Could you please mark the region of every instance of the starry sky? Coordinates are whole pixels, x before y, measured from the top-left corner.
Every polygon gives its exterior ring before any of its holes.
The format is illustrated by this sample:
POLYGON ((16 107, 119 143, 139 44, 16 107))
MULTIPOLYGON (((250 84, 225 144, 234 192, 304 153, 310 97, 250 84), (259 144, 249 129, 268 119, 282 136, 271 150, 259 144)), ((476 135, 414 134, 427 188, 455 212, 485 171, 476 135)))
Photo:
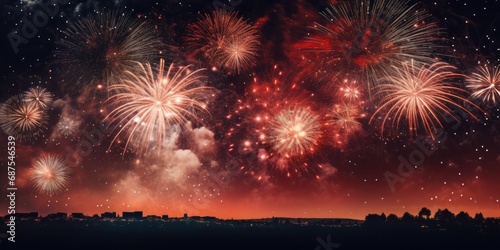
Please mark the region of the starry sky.
MULTIPOLYGON (((3 1, 0 14, 0 75, 1 87, 0 102, 6 103, 11 97, 34 88, 43 88, 51 94, 52 101, 45 111, 45 124, 38 133, 16 138, 16 204, 18 213, 36 211, 43 215, 58 212, 82 212, 89 215, 107 212, 142 211, 146 214, 181 216, 185 213, 192 215, 210 215, 222 218, 303 217, 330 217, 363 219, 368 213, 394 213, 400 217, 406 211, 416 215, 423 206, 434 212, 439 208, 447 208, 454 212, 483 213, 485 217, 500 217, 500 108, 497 102, 487 103, 472 99, 464 79, 455 79, 454 84, 463 90, 463 95, 471 104, 464 110, 451 107, 456 119, 439 117, 443 128, 435 127, 434 140, 425 130, 409 133, 407 123, 381 132, 381 114, 374 115, 381 101, 362 81, 370 81, 363 75, 356 84, 359 93, 355 98, 358 110, 354 132, 335 128, 328 120, 343 91, 338 83, 352 80, 359 72, 342 64, 338 70, 326 60, 327 54, 309 52, 311 41, 323 41, 316 25, 328 23, 321 13, 329 6, 340 6, 345 0, 249 1, 177 1, 97 0, 59 1, 57 13, 30 38, 15 49, 7 37, 12 31, 22 29, 24 16, 30 20, 41 11, 40 0, 3 1), (193 69, 206 68, 202 84, 213 91, 207 94, 205 112, 195 113, 196 120, 189 117, 181 124, 172 124, 163 135, 162 145, 127 144, 127 131, 117 135, 116 125, 123 121, 105 119, 115 107, 106 85, 90 81, 98 67, 74 69, 80 65, 61 63, 58 58, 72 23, 87 18, 97 12, 125 13, 138 20, 147 20, 161 44, 154 54, 153 68, 157 68, 161 56, 168 64, 192 65, 193 69), (216 65, 202 53, 196 54, 186 41, 191 25, 224 4, 256 28, 258 43, 255 58, 239 72, 216 65), (273 130, 260 122, 280 116, 278 109, 300 105, 315 112, 305 120, 321 120, 316 132, 321 134, 306 153, 291 158, 262 138, 273 130), (43 155, 59 155, 70 172, 64 189, 50 194, 34 187, 30 170, 43 155), (67 121, 74 129, 63 131, 59 125, 67 121)), ((426 11, 429 15, 414 26, 434 23, 436 34, 432 58, 453 65, 459 73, 470 76, 478 65, 500 66, 500 34, 500 2, 494 0, 408 1, 414 12, 426 11)), ((7 143, 9 134, 4 129, 0 133, 2 194, 7 192, 7 143)), ((7 197, 2 195, 0 208, 8 208, 7 197)))

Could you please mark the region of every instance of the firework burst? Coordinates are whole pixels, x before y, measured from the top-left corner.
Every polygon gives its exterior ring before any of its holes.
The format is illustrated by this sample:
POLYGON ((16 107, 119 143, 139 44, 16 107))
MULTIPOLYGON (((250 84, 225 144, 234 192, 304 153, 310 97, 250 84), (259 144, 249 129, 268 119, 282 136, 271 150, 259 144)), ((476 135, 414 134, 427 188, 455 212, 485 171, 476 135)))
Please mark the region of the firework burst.
POLYGON ((356 132, 361 130, 362 126, 358 119, 364 118, 366 116, 361 112, 360 108, 355 105, 347 103, 342 104, 337 104, 332 108, 331 113, 332 118, 331 121, 334 126, 336 131, 340 133, 348 136, 356 132))
POLYGON ((473 74, 466 79, 468 83, 467 88, 473 91, 471 97, 475 99, 479 99, 484 102, 494 105, 497 104, 500 99, 500 67, 490 67, 485 65, 477 68, 476 72, 472 73, 473 74))
POLYGON ((28 91, 24 92, 24 96, 26 104, 27 103, 34 103, 40 108, 44 110, 48 108, 49 108, 53 101, 52 94, 44 88, 36 87, 34 88, 30 88, 28 91))
POLYGON ((227 122, 230 126, 222 143, 226 148, 230 157, 235 157, 241 164, 242 173, 251 175, 260 180, 276 170, 278 175, 284 174, 288 177, 300 175, 306 172, 314 172, 318 170, 318 160, 322 159, 322 147, 323 143, 321 130, 323 125, 319 109, 313 100, 314 94, 300 88, 289 75, 278 70, 276 65, 272 73, 262 79, 255 76, 244 97, 236 100, 234 111, 226 115, 227 122), (294 130, 298 137, 293 139, 294 130))
POLYGON ((120 134, 125 132, 129 134, 124 151, 131 142, 138 147, 138 152, 146 151, 152 141, 156 141, 156 146, 161 147, 168 136, 168 130, 174 125, 184 126, 190 120, 198 121, 197 111, 206 112, 206 104, 202 101, 212 94, 213 88, 201 86, 203 76, 199 74, 201 70, 190 71, 189 66, 176 69, 172 63, 166 72, 164 72, 164 60, 160 60, 159 71, 155 76, 150 64, 136 64, 142 70, 135 72, 126 71, 119 83, 111 86, 109 91, 117 91, 108 100, 114 108, 105 119, 117 123, 120 128, 112 143, 114 143, 120 134))
POLYGON ((125 15, 120 15, 116 13, 98 13, 93 16, 71 23, 68 28, 64 33, 64 38, 58 42, 58 49, 56 52, 57 61, 66 69, 65 82, 80 87, 87 85, 100 88, 119 82, 117 81, 125 71, 133 71, 136 67, 136 62, 144 63, 153 60, 157 60, 159 55, 159 47, 161 43, 157 35, 153 26, 148 22, 134 17, 129 14, 125 15))
POLYGON ((36 159, 34 164, 29 173, 30 175, 30 180, 35 188, 41 193, 52 195, 57 194, 63 191, 68 187, 69 181, 70 169, 66 163, 61 156, 48 154, 41 156, 36 159))
POLYGON ((339 98, 340 99, 347 102, 354 102, 358 101, 359 103, 359 100, 362 96, 362 92, 360 87, 358 86, 357 81, 354 80, 344 79, 339 86, 337 94, 339 98))
POLYGON ((419 68, 411 64, 403 64, 402 67, 392 67, 394 73, 382 79, 383 83, 376 87, 378 95, 382 95, 380 106, 373 115, 370 121, 372 121, 376 115, 384 110, 388 109, 382 121, 382 133, 386 124, 391 118, 393 126, 397 122, 396 130, 402 119, 405 117, 411 134, 416 134, 419 126, 423 126, 424 129, 434 140, 433 129, 442 127, 439 117, 446 115, 457 117, 449 106, 455 106, 475 117, 472 113, 458 103, 457 101, 461 101, 477 107, 474 104, 458 94, 465 90, 453 86, 446 81, 454 78, 461 77, 461 75, 453 72, 456 68, 440 61, 429 66, 423 66, 419 68))
POLYGON ((227 12, 223 10, 216 10, 210 14, 206 14, 195 23, 188 25, 188 34, 185 39, 188 48, 196 54, 200 54, 207 59, 207 63, 215 66, 224 68, 239 73, 244 70, 248 69, 255 60, 260 43, 258 39, 257 30, 250 23, 246 21, 235 12, 227 12))
POLYGON ((290 157, 301 156, 313 152, 321 136, 321 124, 319 120, 319 116, 308 109, 303 107, 293 107, 288 109, 284 109, 280 112, 271 120, 270 125, 269 136, 272 147, 277 153, 286 157, 290 157))
POLYGON ((25 102, 25 95, 19 94, 21 95, 16 95, 10 98, 4 103, 2 105, 0 109, 0 126, 7 135, 12 135, 19 139, 29 139, 41 133, 45 126, 47 117, 44 111, 38 106, 37 102, 25 102))
POLYGON ((400 65, 404 62, 412 60, 417 64, 430 62, 433 56, 432 52, 438 47, 434 42, 439 32, 434 22, 425 22, 429 15, 424 11, 418 10, 415 5, 409 5, 408 1, 384 0, 356 0, 354 1, 343 1, 326 9, 322 14, 327 21, 326 26, 316 23, 313 28, 317 32, 308 39, 312 42, 308 45, 307 52, 320 53, 323 60, 320 64, 325 64, 329 67, 352 72, 364 72, 362 82, 366 82, 369 88, 373 87, 379 77, 383 76, 383 71, 392 65, 400 65))
POLYGON ((79 120, 75 120, 68 117, 62 117, 59 121, 56 126, 56 129, 58 132, 66 137, 73 135, 78 129, 79 125, 80 127, 81 121, 79 120))

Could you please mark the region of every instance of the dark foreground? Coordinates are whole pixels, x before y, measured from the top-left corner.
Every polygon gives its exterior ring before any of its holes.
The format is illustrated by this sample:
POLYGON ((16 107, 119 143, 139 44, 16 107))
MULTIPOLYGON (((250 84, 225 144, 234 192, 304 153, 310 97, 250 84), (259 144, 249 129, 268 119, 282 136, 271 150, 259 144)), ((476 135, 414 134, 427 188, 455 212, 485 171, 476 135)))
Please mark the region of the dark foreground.
POLYGON ((11 243, 5 237, 5 232, 0 232, 2 235, 0 249, 232 249, 236 250, 245 249, 271 249, 275 250, 288 249, 311 250, 357 249, 500 249, 500 231, 498 227, 454 226, 447 228, 435 228, 393 225, 350 225, 346 226, 332 225, 269 224, 247 223, 211 222, 180 221, 176 222, 142 221, 69 221, 19 221, 16 225, 16 243, 11 243))

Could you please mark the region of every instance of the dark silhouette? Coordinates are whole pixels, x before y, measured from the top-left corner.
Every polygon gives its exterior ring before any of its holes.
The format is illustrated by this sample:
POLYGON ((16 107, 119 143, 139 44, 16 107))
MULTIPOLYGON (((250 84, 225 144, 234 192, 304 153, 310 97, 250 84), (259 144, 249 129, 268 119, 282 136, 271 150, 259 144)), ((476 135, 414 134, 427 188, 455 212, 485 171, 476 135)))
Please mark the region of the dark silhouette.
POLYGON ((456 221, 460 224, 463 225, 467 224, 471 224, 473 219, 472 218, 467 212, 462 211, 458 213, 456 217, 456 221))
POLYGON ((421 220, 425 215, 426 219, 430 219, 429 218, 431 215, 431 210, 425 207, 423 207, 418 214, 418 216, 421 220))
MULTIPOLYGON (((91 216, 74 213, 66 217, 61 213, 45 217, 26 216, 16 222, 16 243, 11 245, 6 240, 2 239, 1 249, 58 249, 68 246, 72 249, 158 249, 159 244, 168 249, 333 249, 335 246, 341 249, 489 249, 500 244, 500 218, 484 218, 483 213, 476 213, 473 219, 467 212, 461 211, 456 215, 447 209, 438 209, 432 218, 429 214, 430 210, 422 208, 416 217, 407 211, 400 218, 395 214, 368 214, 364 221, 334 218, 297 218, 275 217, 263 219, 236 220, 232 219, 225 220, 207 216, 191 216, 177 217, 149 215, 144 218, 140 212, 124 212, 122 218, 112 212, 91 216), (96 248, 95 242, 99 242, 100 247, 96 248)), ((5 223, 10 219, 6 217, 0 217, 5 223)))
POLYGON ((474 221, 479 224, 483 223, 485 220, 485 219, 482 213, 476 213, 474 217, 474 221))
POLYGON ((401 218, 401 222, 405 223, 409 223, 408 224, 413 222, 415 220, 414 216, 407 212, 405 212, 401 218))
POLYGON ((384 213, 380 214, 382 215, 374 214, 368 214, 365 218, 365 224, 368 225, 381 225, 385 223, 386 221, 386 217, 384 213))
POLYGON ((398 219, 397 215, 393 214, 389 214, 389 216, 387 216, 387 220, 386 220, 388 223, 395 224, 399 222, 399 217, 398 219))
POLYGON ((440 209, 437 210, 434 216, 434 220, 436 220, 439 226, 440 225, 446 227, 448 227, 452 225, 455 221, 455 214, 451 212, 447 209, 442 210, 440 209))

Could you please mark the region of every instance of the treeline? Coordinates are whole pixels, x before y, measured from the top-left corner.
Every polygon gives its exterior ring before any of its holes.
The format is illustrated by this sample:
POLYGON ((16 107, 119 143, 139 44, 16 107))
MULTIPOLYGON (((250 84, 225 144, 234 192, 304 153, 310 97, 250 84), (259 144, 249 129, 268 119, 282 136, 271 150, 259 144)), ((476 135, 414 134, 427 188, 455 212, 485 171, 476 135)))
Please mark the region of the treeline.
POLYGON ((473 218, 466 212, 462 211, 457 214, 455 214, 447 209, 438 209, 432 217, 432 211, 424 206, 417 215, 413 215, 406 211, 401 218, 394 214, 385 215, 385 213, 379 214, 369 214, 365 217, 365 221, 363 225, 368 226, 374 225, 378 226, 383 225, 414 226, 426 228, 431 228, 435 227, 440 228, 444 228, 458 226, 486 227, 493 228, 500 228, 500 219, 490 218, 485 219, 482 213, 476 213, 473 218))

